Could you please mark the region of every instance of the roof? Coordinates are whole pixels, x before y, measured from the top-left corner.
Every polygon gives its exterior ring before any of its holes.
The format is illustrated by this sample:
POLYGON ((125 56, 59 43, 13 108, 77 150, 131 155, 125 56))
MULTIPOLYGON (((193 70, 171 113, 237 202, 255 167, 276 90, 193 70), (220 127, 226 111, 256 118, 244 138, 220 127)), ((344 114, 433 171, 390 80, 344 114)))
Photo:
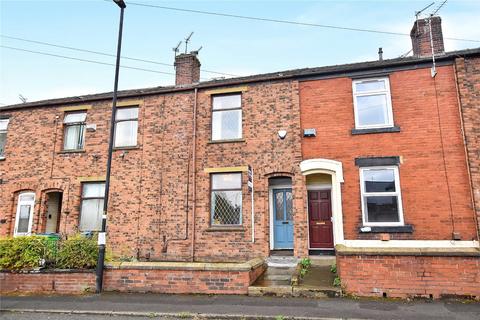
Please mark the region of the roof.
MULTIPOLYGON (((290 79, 305 79, 315 77, 332 77, 346 75, 353 72, 361 72, 406 66, 411 66, 420 65, 431 62, 432 57, 405 57, 399 58, 346 64, 309 68, 305 68, 233 78, 205 81, 190 85, 178 86, 169 86, 124 90, 118 91, 118 98, 127 98, 157 94, 165 94, 184 91, 190 91, 196 88, 201 89, 268 81, 272 81, 290 79)), ((102 93, 62 98, 51 99, 5 106, 0 107, 0 111, 21 109, 26 108, 42 107, 80 103, 84 103, 112 99, 113 92, 102 93)), ((442 55, 437 56, 436 59, 439 63, 446 61, 452 61, 456 58, 460 57, 475 56, 480 56, 480 48, 475 48, 448 52, 442 55)))

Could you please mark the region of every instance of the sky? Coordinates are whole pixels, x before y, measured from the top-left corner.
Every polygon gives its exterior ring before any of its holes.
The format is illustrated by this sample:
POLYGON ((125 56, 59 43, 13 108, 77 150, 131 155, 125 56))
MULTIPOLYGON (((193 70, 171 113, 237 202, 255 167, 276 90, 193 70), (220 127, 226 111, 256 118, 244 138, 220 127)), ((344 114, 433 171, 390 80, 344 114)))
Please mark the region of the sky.
MULTIPOLYGON (((414 13, 434 1, 431 0, 411 1, 190 1, 132 0, 125 10, 122 56, 173 64, 174 54, 172 48, 194 31, 188 50, 195 50, 202 46, 199 56, 203 69, 242 76, 307 67, 314 67, 372 60, 376 60, 378 48, 383 47, 384 58, 395 58, 411 50, 410 38, 406 36, 380 34, 248 20, 139 6, 132 3, 139 3, 180 8, 345 27, 409 33, 415 19, 414 13)), ((20 103, 19 94, 29 101, 113 91, 114 67, 13 50, 4 46, 113 64, 115 57, 80 52, 0 37, 0 79, 0 106, 20 103)), ((0 0, 0 35, 108 53, 115 55, 118 31, 119 9, 112 1, 99 0, 25 1, 20 0, 8 1, 0 0)), ((444 37, 471 39, 480 41, 480 30, 478 26, 480 15, 480 0, 450 0, 439 11, 442 21, 444 37)), ((169 73, 165 74, 122 68, 120 72, 119 90, 169 85, 174 84, 174 67, 122 59, 121 65, 169 73)), ((480 42, 445 40, 446 51, 480 47, 480 42)), ((201 78, 206 80, 220 75, 202 71, 201 78)), ((428 9, 427 13, 444 1, 435 1, 435 5, 428 9)), ((181 50, 186 50, 182 43, 181 50)))

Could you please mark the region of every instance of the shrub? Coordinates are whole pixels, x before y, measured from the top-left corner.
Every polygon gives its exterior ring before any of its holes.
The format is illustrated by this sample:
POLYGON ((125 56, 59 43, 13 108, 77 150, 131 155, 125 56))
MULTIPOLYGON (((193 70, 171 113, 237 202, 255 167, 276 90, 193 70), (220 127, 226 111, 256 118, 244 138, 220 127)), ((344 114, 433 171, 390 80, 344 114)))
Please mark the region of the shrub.
POLYGON ((48 243, 48 241, 45 237, 35 236, 20 236, 22 237, 9 238, 0 240, 0 269, 19 270, 29 270, 38 268, 42 266, 47 258, 52 255, 51 248, 48 243))
POLYGON ((71 269, 93 268, 96 266, 98 254, 98 250, 97 243, 95 238, 88 238, 80 235, 76 235, 66 240, 61 241, 58 249, 56 263, 56 268, 71 269))

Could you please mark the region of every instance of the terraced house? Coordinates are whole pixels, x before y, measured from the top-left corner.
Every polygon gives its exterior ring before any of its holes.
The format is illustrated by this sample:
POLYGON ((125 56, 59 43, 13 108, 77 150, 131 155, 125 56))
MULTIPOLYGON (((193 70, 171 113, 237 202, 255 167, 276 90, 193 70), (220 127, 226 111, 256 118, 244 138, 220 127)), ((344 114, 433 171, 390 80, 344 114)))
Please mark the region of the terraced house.
MULTIPOLYGON (((237 78, 200 82, 200 63, 195 53, 177 55, 175 63, 177 76, 175 86, 120 91, 115 126, 115 136, 107 230, 107 246, 119 257, 133 257, 142 261, 176 261, 241 262, 274 254, 291 255, 298 258, 317 255, 336 255, 340 277, 346 292, 362 295, 415 296, 469 295, 480 296, 480 253, 479 248, 480 186, 479 135, 480 49, 444 52, 440 17, 433 17, 430 22, 418 20, 411 31, 413 56, 394 59, 287 71, 237 78)), ((6 106, 0 109, 0 205, 1 211, 0 234, 13 236, 50 232, 68 236, 79 232, 100 231, 112 93, 105 93, 6 106)))

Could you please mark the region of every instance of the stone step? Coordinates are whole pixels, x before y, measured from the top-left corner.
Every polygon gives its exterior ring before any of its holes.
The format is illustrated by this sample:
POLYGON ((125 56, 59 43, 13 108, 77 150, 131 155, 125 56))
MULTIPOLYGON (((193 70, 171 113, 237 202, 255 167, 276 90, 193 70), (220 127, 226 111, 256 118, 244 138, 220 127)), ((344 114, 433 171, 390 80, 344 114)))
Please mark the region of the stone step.
POLYGON ((296 268, 291 268, 273 267, 268 267, 265 273, 265 274, 278 275, 291 275, 294 273, 295 269, 296 268))
POLYGON ((311 262, 312 266, 331 266, 331 265, 336 263, 336 257, 334 256, 310 256, 309 258, 311 262))
POLYGON ((292 295, 295 297, 319 298, 328 298, 341 297, 342 293, 340 288, 328 287, 318 287, 298 286, 294 286, 292 289, 292 295))
POLYGON ((295 257, 272 256, 271 256, 266 259, 267 265, 270 267, 283 267, 292 268, 296 267, 298 263, 298 259, 295 257))
POLYGON ((251 296, 276 296, 281 297, 288 296, 292 296, 292 287, 288 285, 280 286, 282 285, 278 285, 276 286, 250 286, 248 289, 248 295, 251 296))
POLYGON ((291 274, 272 274, 266 273, 263 278, 265 280, 287 281, 289 283, 291 280, 291 274))

